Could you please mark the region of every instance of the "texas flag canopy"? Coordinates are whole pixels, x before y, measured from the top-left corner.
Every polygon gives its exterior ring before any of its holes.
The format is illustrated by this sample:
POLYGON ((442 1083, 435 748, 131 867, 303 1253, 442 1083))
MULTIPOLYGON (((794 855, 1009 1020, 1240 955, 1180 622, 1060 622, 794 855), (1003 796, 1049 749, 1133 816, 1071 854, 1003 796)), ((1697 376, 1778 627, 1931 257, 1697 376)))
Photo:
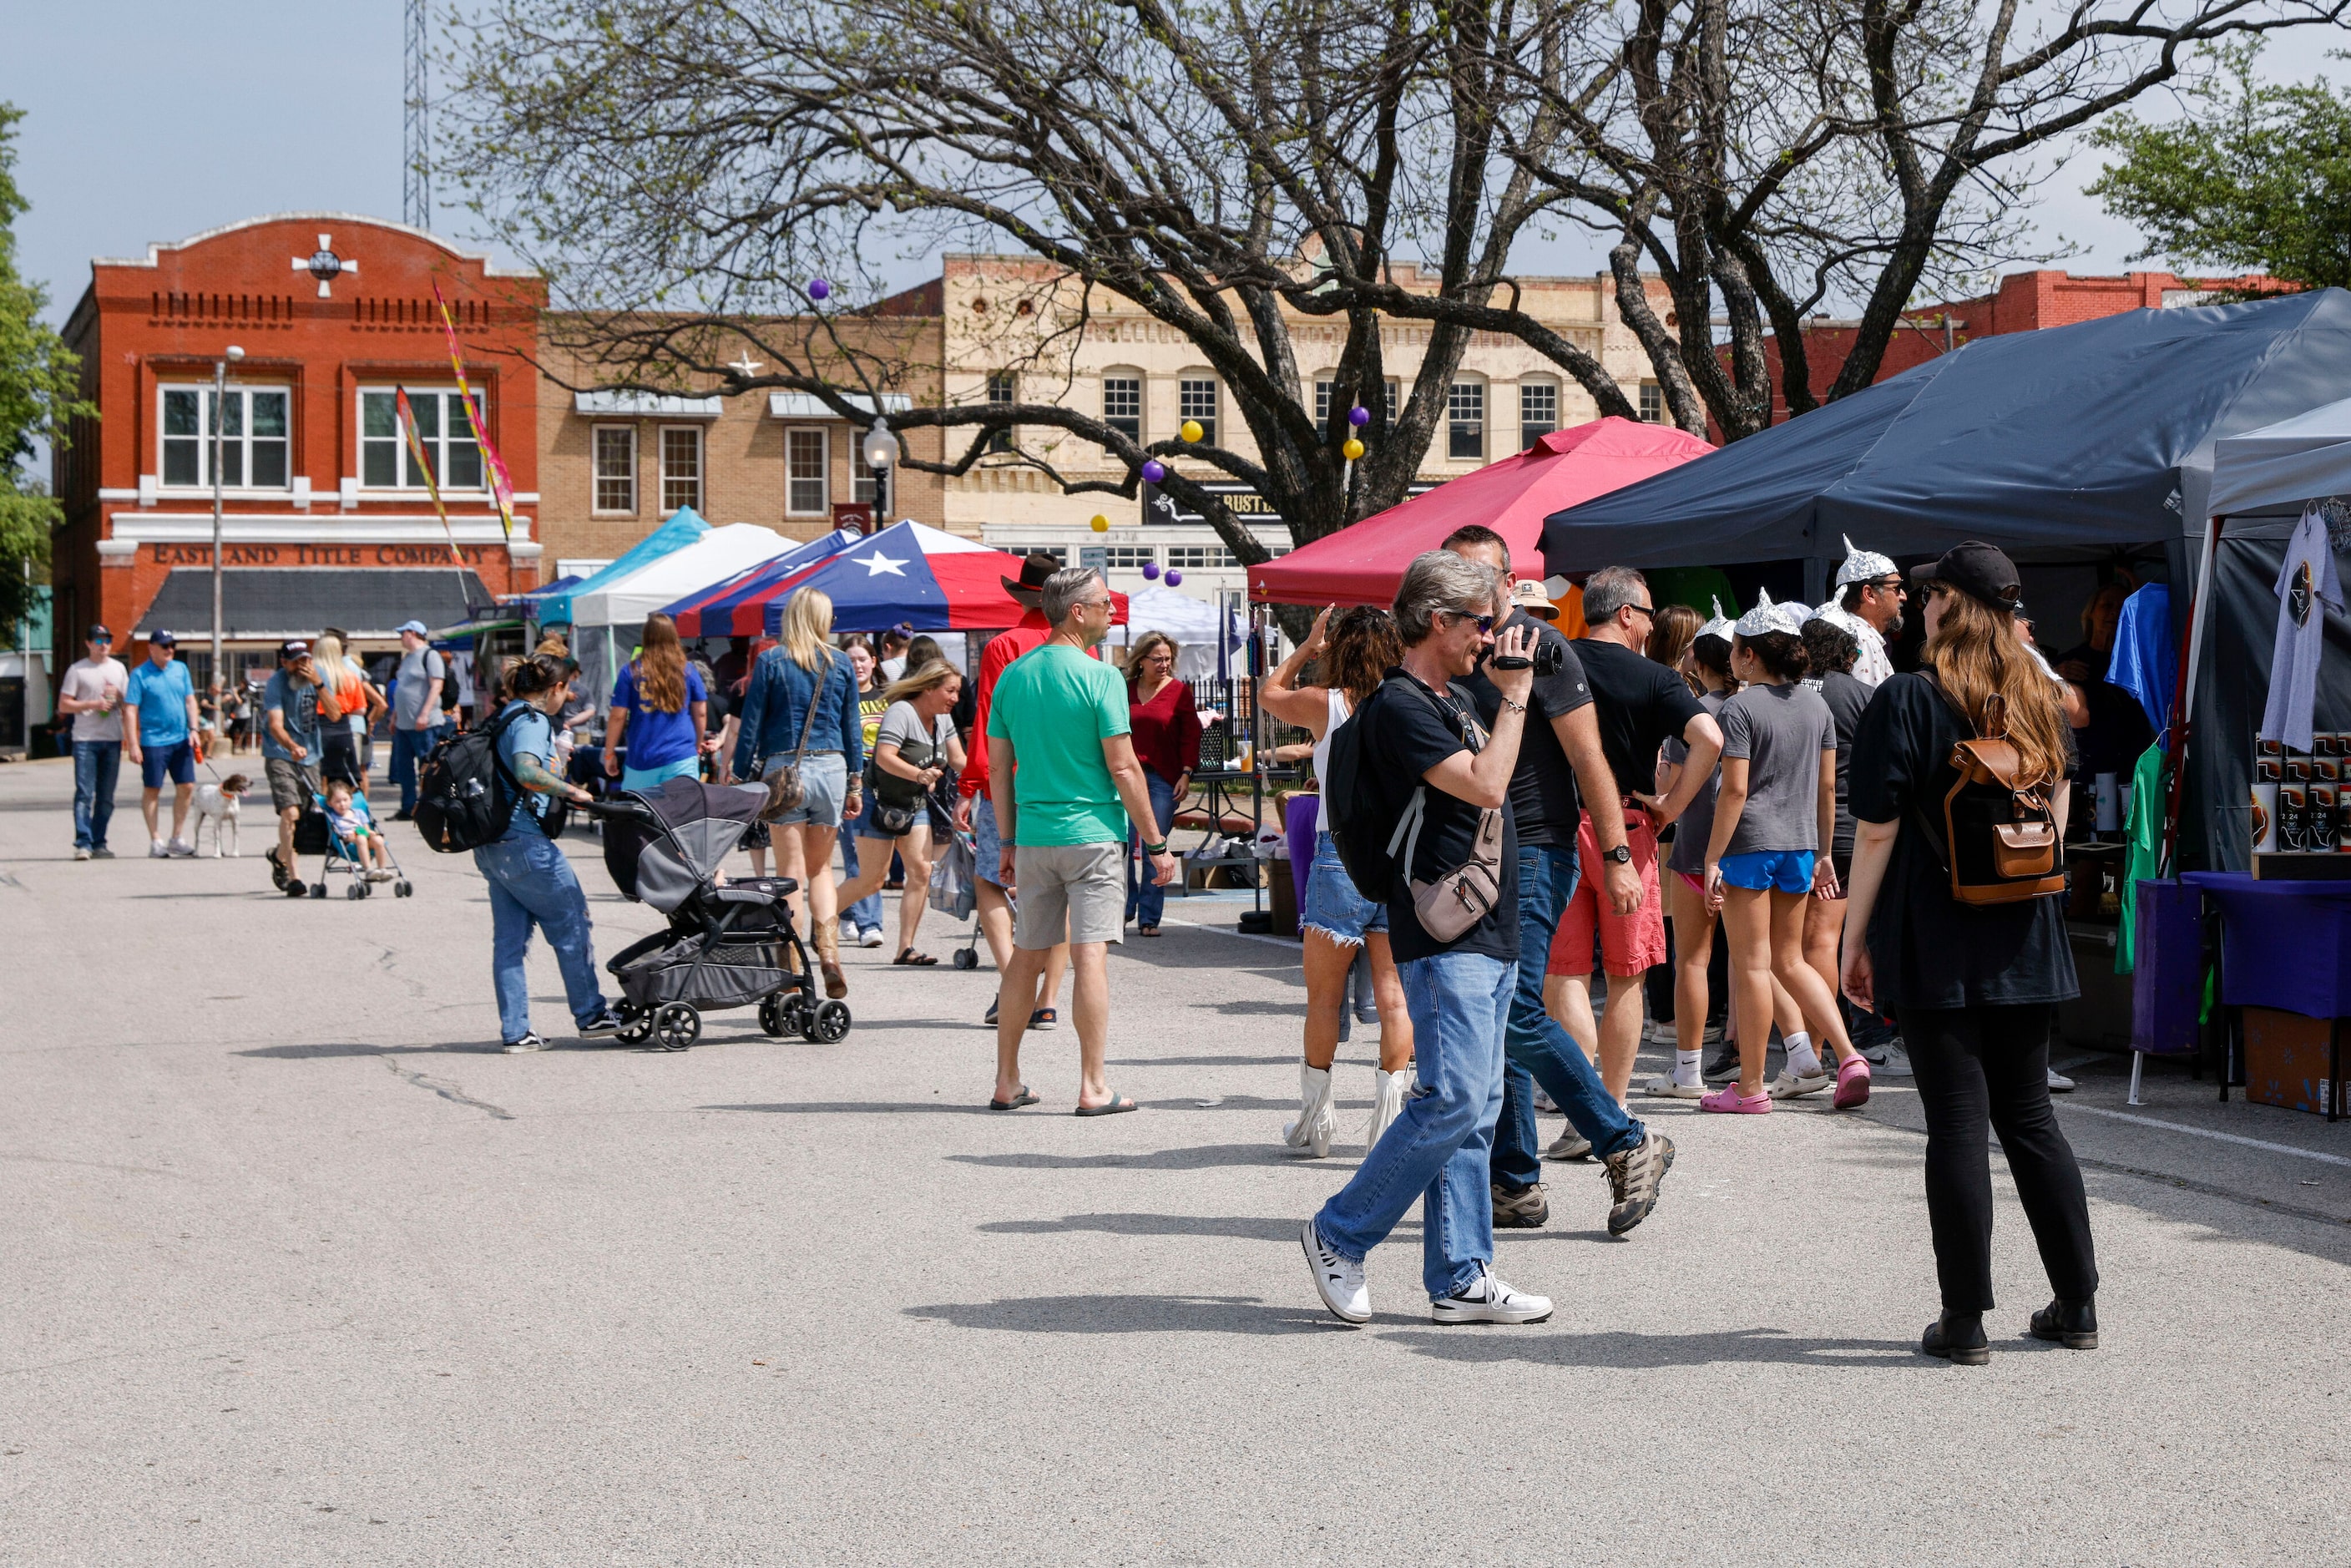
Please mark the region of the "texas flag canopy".
POLYGON ((852 529, 835 529, 687 596, 666 607, 682 637, 757 636, 762 628, 766 605, 783 584, 813 565, 859 542, 862 536, 852 529))
MULTIPOLYGON (((785 580, 766 604, 765 631, 779 635, 785 607, 793 592, 802 588, 819 589, 833 601, 833 632, 878 632, 904 622, 917 631, 1001 629, 1018 625, 1026 612, 1003 588, 1003 579, 1018 580, 1021 558, 905 519, 785 580)), ((1114 622, 1125 619, 1125 596, 1114 594, 1114 622)))

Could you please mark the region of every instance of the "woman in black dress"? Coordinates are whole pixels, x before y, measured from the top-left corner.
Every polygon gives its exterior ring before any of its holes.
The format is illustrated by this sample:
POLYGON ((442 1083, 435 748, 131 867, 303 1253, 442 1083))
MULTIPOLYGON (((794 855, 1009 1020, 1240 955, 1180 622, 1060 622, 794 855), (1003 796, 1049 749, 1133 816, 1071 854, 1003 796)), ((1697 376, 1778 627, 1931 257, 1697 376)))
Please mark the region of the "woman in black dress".
POLYGON ((1982 1314, 1994 1305, 1991 1265, 1992 1201, 1986 1130, 1997 1131, 2056 1299, 2029 1320, 2032 1335, 2084 1350, 2095 1347, 2097 1276, 2083 1178, 2048 1098, 2048 1051, 2056 1004, 2079 991, 2057 894, 1992 905, 1963 904, 1952 896, 1949 872, 1922 823, 1942 821, 1942 800, 1959 778, 1949 760, 1957 743, 1988 734, 1987 713, 1997 702, 2026 779, 2062 782, 2069 741, 2056 691, 2016 634, 2017 571, 2001 551, 1969 542, 1913 574, 1925 597, 1926 672, 1896 675, 1876 689, 1852 742, 1849 803, 1856 826, 1842 969, 1843 989, 1858 1006, 1892 1011, 1907 1043, 1928 1124, 1925 1180, 1943 1310, 1922 1339, 1922 1352, 1969 1365, 1990 1359, 1982 1314))

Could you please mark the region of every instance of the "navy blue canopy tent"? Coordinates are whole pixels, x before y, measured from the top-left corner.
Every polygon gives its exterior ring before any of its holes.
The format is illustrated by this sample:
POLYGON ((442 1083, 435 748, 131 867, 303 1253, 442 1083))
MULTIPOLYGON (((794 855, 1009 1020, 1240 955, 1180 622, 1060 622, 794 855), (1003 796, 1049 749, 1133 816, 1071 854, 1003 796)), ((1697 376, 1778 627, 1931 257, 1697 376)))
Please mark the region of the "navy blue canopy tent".
MULTIPOLYGON (((1646 567, 1803 560, 1808 600, 1821 599, 1844 540, 1897 558, 1928 558, 1966 538, 1997 543, 2024 566, 2133 555, 2144 570, 2186 589, 2217 531, 2210 528, 2216 446, 2351 396, 2351 293, 2331 288, 2241 304, 2137 312, 2035 332, 1983 338, 1855 395, 1546 519, 1541 543, 1549 573, 1576 575, 1613 562, 1646 567)), ((2193 746, 2182 814, 2182 865, 2244 864, 2245 774, 2265 683, 2246 674, 2263 670, 2276 605, 2268 589, 2298 506, 2232 501, 2225 476, 2221 503, 2241 513, 2284 514, 2231 524, 2206 607, 2210 648, 2231 663, 2232 677, 2216 680, 2211 658, 2201 662, 2196 727, 2217 743, 2193 746)), ((2173 592, 2174 636, 2183 632, 2192 594, 2173 592)), ((2270 441, 2292 465, 2298 423, 2270 441)))

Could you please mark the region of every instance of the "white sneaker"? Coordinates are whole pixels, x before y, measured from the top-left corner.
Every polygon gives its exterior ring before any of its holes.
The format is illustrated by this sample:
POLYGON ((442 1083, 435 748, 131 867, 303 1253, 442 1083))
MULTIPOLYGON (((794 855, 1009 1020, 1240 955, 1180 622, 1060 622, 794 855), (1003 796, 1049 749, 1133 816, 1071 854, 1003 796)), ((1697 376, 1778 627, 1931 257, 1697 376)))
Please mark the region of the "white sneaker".
POLYGON ((2047 1086, 2051 1092, 2069 1092, 2074 1091, 2076 1086, 2074 1080, 2051 1069, 2047 1075, 2047 1086))
POLYGON ((1298 1119, 1284 1125, 1283 1139, 1290 1147, 1308 1149, 1315 1158, 1327 1156, 1335 1134, 1331 1071, 1301 1065, 1301 1108, 1298 1119))
POLYGON ((1318 1292, 1325 1307, 1337 1318, 1351 1324, 1368 1323, 1373 1314, 1364 1263, 1346 1259, 1328 1249, 1321 1239, 1311 1218, 1302 1226, 1300 1239, 1318 1292))
POLYGON ((195 852, 193 845, 185 839, 175 838, 169 841, 166 853, 172 858, 184 858, 193 857, 195 852))
POLYGON ((885 940, 880 929, 868 929, 858 936, 856 946, 864 948, 877 948, 883 946, 885 940))
POLYGON ((1481 1271, 1477 1282, 1447 1297, 1435 1299, 1431 1303, 1431 1321, 1439 1324, 1476 1322, 1524 1323, 1545 1321, 1553 1310, 1550 1298, 1517 1291, 1489 1271, 1481 1271))
POLYGON ((1400 1114, 1405 1100, 1414 1086, 1416 1070, 1408 1069, 1394 1073, 1375 1069, 1375 1101, 1371 1121, 1366 1130, 1365 1147, 1367 1152, 1377 1145, 1386 1129, 1400 1114))
POLYGON ((1771 1099, 1788 1099, 1802 1097, 1833 1088, 1837 1082, 1834 1071, 1823 1071, 1817 1073, 1800 1076, 1784 1068, 1768 1087, 1768 1093, 1771 1099))
POLYGON ((151 841, 150 858, 168 858, 169 852, 164 841, 161 838, 151 841))
POLYGON ((1686 1085, 1679 1083, 1669 1074, 1654 1076, 1644 1087, 1643 1092, 1652 1096, 1680 1099, 1700 1099, 1706 1092, 1702 1082, 1686 1085))
POLYGON ((72 858, 78 862, 85 862, 90 860, 92 856, 90 849, 84 846, 78 846, 73 850, 72 858))

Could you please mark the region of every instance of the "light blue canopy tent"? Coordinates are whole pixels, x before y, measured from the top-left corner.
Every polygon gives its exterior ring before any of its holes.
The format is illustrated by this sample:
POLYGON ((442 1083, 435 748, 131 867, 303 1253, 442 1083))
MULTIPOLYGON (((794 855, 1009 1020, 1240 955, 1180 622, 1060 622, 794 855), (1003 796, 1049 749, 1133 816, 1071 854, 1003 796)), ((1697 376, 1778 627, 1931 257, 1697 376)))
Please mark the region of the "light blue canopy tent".
POLYGON ((690 507, 682 507, 652 533, 606 566, 560 592, 539 600, 532 616, 539 625, 569 624, 573 617, 573 601, 699 539, 709 531, 709 525, 690 507))

